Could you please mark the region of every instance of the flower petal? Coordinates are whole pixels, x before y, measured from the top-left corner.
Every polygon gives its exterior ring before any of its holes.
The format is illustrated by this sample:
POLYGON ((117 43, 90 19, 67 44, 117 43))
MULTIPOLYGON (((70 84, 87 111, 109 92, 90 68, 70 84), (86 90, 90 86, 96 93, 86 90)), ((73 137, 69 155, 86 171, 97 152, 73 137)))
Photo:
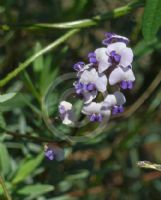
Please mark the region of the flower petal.
POLYGON ((115 97, 117 102, 117 105, 122 105, 126 102, 126 98, 125 98, 124 94, 119 91, 116 91, 114 94, 115 97))
POLYGON ((131 48, 127 48, 127 47, 121 50, 123 51, 120 53, 121 58, 120 63, 120 64, 122 67, 126 67, 130 65, 131 65, 131 64, 133 60, 133 52, 131 48))
POLYGON ((101 107, 102 107, 102 103, 91 102, 90 104, 84 106, 82 110, 82 114, 83 113, 87 115, 94 113, 100 113, 101 107))
POLYGON ((104 48, 99 48, 95 50, 96 58, 98 62, 98 69, 99 73, 102 73, 103 72, 111 66, 109 65, 111 65, 108 61, 109 56, 106 54, 106 51, 107 49, 103 47, 104 48))
POLYGON ((104 92, 106 91, 107 85, 107 79, 106 75, 102 74, 101 73, 95 83, 97 90, 103 93, 104 92))
POLYGON ((117 54, 121 55, 122 50, 128 47, 125 46, 127 45, 121 42, 115 42, 117 43, 113 43, 108 46, 106 50, 107 54, 110 55, 110 52, 115 51, 116 51, 117 54))
POLYGON ((135 77, 133 72, 130 68, 129 70, 125 72, 125 80, 130 81, 135 81, 135 77))
POLYGON ((110 85, 114 85, 119 82, 123 80, 124 80, 124 75, 125 71, 124 73, 123 70, 119 67, 118 67, 114 69, 111 73, 109 77, 109 83, 110 85))
POLYGON ((113 106, 117 104, 117 100, 115 96, 115 95, 112 94, 108 94, 104 100, 103 106, 107 107, 109 109, 113 106))
POLYGON ((80 78, 80 82, 85 83, 86 84, 92 82, 90 83, 94 83, 97 78, 98 78, 98 74, 95 68, 93 68, 89 70, 85 70, 81 75, 80 78))

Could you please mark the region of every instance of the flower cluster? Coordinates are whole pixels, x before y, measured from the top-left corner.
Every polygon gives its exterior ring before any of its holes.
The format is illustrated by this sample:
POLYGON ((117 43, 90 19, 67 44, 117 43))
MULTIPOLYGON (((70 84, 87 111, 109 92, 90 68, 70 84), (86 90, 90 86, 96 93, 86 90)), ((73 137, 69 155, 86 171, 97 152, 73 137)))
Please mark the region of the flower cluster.
MULTIPOLYGON (((102 42, 105 47, 98 48, 93 52, 89 52, 88 57, 89 63, 87 64, 81 61, 76 63, 73 67, 77 74, 77 80, 74 84, 76 94, 83 99, 84 104, 82 109, 82 113, 88 116, 91 122, 100 122, 103 120, 108 120, 111 115, 115 115, 124 111, 123 105, 125 104, 126 100, 124 94, 120 91, 124 90, 128 90, 132 89, 135 79, 132 69, 133 54, 132 49, 127 46, 129 43, 129 39, 125 37, 117 35, 113 33, 105 33, 106 38, 102 42), (109 94, 109 89, 114 92, 109 94)), ((59 107, 59 112, 63 123, 67 125, 74 123, 74 117, 72 105, 71 103, 65 101, 61 101, 59 107)))

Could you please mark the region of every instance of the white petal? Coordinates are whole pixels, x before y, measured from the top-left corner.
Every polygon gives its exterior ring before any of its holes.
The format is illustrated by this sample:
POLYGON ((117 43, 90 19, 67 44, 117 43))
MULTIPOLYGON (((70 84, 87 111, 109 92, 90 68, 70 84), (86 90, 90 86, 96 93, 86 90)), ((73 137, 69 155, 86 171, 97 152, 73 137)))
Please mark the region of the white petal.
POLYGON ((95 68, 90 69, 92 70, 86 70, 81 74, 80 78, 80 82, 85 83, 85 84, 90 83, 88 82, 94 83, 95 81, 98 77, 98 73, 95 68))
POLYGON ((125 72, 125 79, 123 80, 126 80, 135 81, 135 77, 133 72, 130 68, 129 70, 125 72))
POLYGON ((123 51, 120 53, 121 58, 120 63, 121 66, 126 67, 129 65, 131 65, 131 64, 133 60, 133 52, 131 48, 127 48, 127 47, 121 50, 123 51))
POLYGON ((86 65, 77 73, 78 78, 79 77, 80 77, 85 70, 90 70, 93 66, 93 64, 91 63, 86 65))
POLYGON ((126 102, 126 98, 125 98, 124 94, 119 91, 116 91, 114 94, 115 97, 117 102, 117 105, 122 105, 126 102))
POLYGON ((109 56, 111 51, 116 51, 116 53, 120 55, 123 49, 126 48, 127 48, 125 43, 119 42, 115 42, 117 43, 113 43, 109 45, 108 46, 106 51, 109 56))
POLYGON ((95 83, 96 87, 98 90, 98 91, 102 92, 102 93, 106 91, 107 85, 107 79, 106 75, 103 74, 99 75, 99 76, 95 83))
POLYGON ((124 80, 125 75, 125 71, 124 73, 123 70, 119 67, 118 67, 114 69, 111 73, 109 77, 109 84, 111 85, 115 85, 115 84, 120 82, 120 81, 124 80))
POLYGON ((84 106, 82 110, 82 114, 83 113, 87 115, 94 113, 100 113, 101 107, 102 107, 102 103, 91 102, 90 104, 84 106))
POLYGON ((107 95, 105 99, 104 100, 104 104, 103 105, 108 108, 110 108, 115 105, 117 104, 117 100, 115 96, 116 95, 107 95))
POLYGON ((102 73, 103 72, 110 67, 111 64, 108 62, 108 58, 109 58, 107 54, 106 55, 106 51, 107 49, 103 47, 104 48, 99 48, 95 50, 96 58, 98 62, 98 69, 99 73, 102 73))
POLYGON ((64 106, 64 109, 67 110, 71 110, 72 108, 72 104, 69 102, 65 101, 61 101, 59 105, 62 106, 64 106))
POLYGON ((101 114, 106 117, 106 120, 110 118, 111 114, 111 110, 109 109, 104 109, 106 110, 102 109, 101 110, 101 114))
POLYGON ((62 123, 66 125, 72 125, 73 124, 75 119, 73 111, 71 111, 67 112, 67 113, 63 119, 62 123))

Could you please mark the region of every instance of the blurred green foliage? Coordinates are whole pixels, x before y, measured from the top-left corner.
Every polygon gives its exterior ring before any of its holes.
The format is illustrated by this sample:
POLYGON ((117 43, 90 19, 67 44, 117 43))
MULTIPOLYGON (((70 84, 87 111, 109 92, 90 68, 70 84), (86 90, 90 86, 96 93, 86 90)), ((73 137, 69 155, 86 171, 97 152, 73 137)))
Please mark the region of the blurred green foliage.
MULTIPOLYGON (((151 200, 161 200, 161 173, 148 169, 141 169, 136 165, 139 160, 146 160, 156 163, 161 163, 161 82, 161 56, 160 15, 161 5, 160 0, 135 1, 125 0, 34 0, 2 0, 0 4, 0 82, 1 89, 0 102, 0 178, 0 199, 29 200, 103 200, 127 200, 140 200, 144 199, 151 200), (50 132, 43 120, 41 109, 41 100, 51 82, 61 75, 72 72, 72 65, 77 61, 82 60, 87 61, 87 53, 100 46, 106 31, 126 36, 130 39, 135 55, 133 67, 136 77, 136 82, 134 90, 127 94, 127 106, 125 114, 117 118, 112 119, 106 128, 96 137, 81 143, 66 144, 62 142, 50 132), (43 152, 44 144, 50 140, 64 148, 66 158, 62 161, 49 161, 44 159, 43 152), (79 22, 63 24, 74 20, 79 22), (69 28, 73 30, 65 30, 69 28)), ((57 117, 57 107, 62 93, 68 88, 72 88, 72 80, 64 83, 51 93, 47 103, 50 110, 50 116, 57 117)), ((95 128, 91 125, 79 130, 68 129, 58 124, 59 129, 64 133, 72 135, 78 134, 83 135, 86 130, 95 128)), ((75 106, 80 107, 80 102, 75 106)))

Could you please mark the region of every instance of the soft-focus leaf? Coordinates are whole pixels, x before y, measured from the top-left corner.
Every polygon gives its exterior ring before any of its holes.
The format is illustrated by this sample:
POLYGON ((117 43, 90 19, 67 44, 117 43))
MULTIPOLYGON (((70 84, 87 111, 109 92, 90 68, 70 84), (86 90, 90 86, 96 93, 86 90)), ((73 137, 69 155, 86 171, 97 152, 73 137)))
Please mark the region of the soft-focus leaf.
POLYGON ((35 158, 30 159, 28 160, 20 166, 19 167, 17 172, 14 178, 13 179, 12 183, 15 184, 16 184, 24 180, 27 176, 31 175, 32 172, 33 174, 33 172, 40 164, 43 159, 43 155, 44 156, 42 152, 40 155, 39 155, 35 158))
POLYGON ((0 128, 5 129, 6 127, 6 122, 4 117, 2 113, 0 111, 0 128))
POLYGON ((9 156, 8 151, 5 145, 6 144, 0 143, 0 173, 2 173, 4 175, 8 175, 11 169, 11 165, 9 156))
POLYGON ((0 95, 0 103, 2 103, 9 100, 15 96, 17 94, 13 92, 14 93, 11 93, 0 95))
POLYGON ((42 184, 38 184, 34 185, 30 185, 26 186, 16 192, 19 194, 24 195, 31 195, 35 197, 37 197, 41 195, 54 190, 54 186, 50 185, 45 185, 47 184, 41 185, 42 184))
POLYGON ((143 19, 142 28, 143 35, 146 41, 149 42, 154 39, 155 36, 158 31, 160 26, 161 26, 161 1, 159 0, 147 0, 146 3, 143 19))
MULTIPOLYGON (((33 67, 36 72, 38 72, 42 70, 44 66, 43 55, 39 56, 38 59, 37 57, 33 63, 33 67)), ((35 46, 34 51, 35 54, 39 52, 42 48, 41 44, 39 43, 41 42, 37 42, 35 46)))

